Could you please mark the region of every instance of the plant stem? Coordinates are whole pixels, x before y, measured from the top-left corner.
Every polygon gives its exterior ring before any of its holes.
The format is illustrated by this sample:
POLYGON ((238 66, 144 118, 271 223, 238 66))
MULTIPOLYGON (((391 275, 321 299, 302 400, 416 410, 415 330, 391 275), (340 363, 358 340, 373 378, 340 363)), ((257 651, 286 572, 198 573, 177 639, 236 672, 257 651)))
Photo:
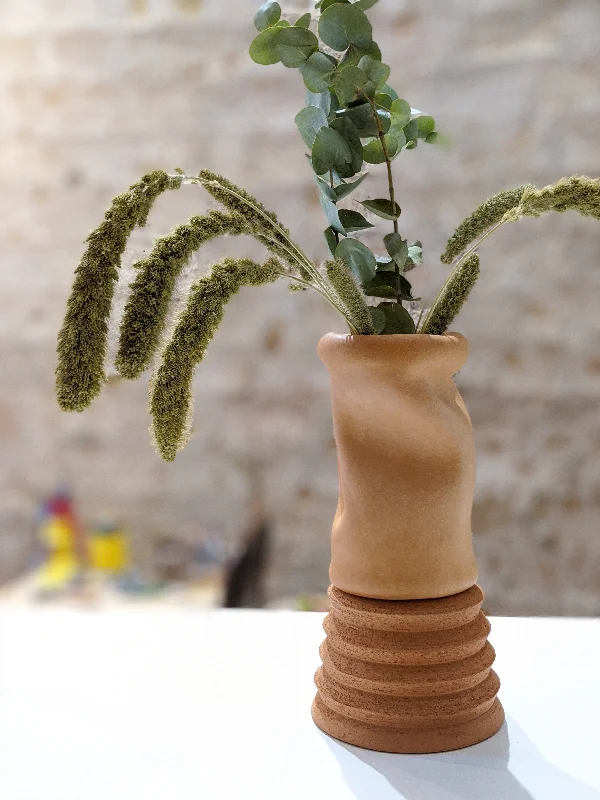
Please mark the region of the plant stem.
MULTIPOLYGON (((367 98, 371 107, 377 127, 379 138, 385 159, 388 181, 388 187, 390 202, 393 210, 395 213, 395 191, 393 179, 391 160, 387 148, 384 131, 378 114, 376 106, 370 98, 367 98)), ((393 228, 395 233, 398 233, 398 222, 396 217, 393 221, 393 228)))
MULTIPOLYGON (((385 135, 377 110, 375 103, 365 95, 371 107, 376 125, 378 130, 378 134, 385 160, 387 172, 389 197, 392 210, 395 213, 396 204, 395 199, 395 192, 391 161, 385 139, 385 135)), ((400 268, 396 262, 394 265, 394 271, 396 279, 396 302, 402 305, 400 297, 401 292, 400 279, 400 268)), ((393 218, 393 231, 397 234, 399 230, 398 222, 397 218, 393 218)))
MULTIPOLYGON (((330 185, 332 190, 334 189, 333 168, 330 168, 330 185)), ((339 244, 339 236, 338 232, 334 229, 333 228, 334 238, 335 236, 336 245, 339 244)))

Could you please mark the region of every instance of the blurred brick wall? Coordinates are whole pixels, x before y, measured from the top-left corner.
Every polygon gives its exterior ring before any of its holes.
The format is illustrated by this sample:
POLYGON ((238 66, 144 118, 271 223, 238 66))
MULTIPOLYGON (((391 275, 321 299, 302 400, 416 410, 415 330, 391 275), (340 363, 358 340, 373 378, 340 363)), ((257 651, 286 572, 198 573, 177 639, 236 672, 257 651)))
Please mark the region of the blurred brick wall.
MULTIPOLYGON (((260 475, 277 534, 269 587, 273 596, 327 585, 328 539, 337 486, 326 373, 314 354, 319 335, 344 328, 316 295, 291 295, 284 285, 246 291, 236 298, 196 380, 196 436, 174 465, 164 465, 149 448, 146 412, 147 382, 112 384, 85 415, 60 414, 53 399, 54 342, 84 235, 97 223, 111 197, 149 168, 210 166, 241 182, 275 208, 315 259, 325 256, 320 234, 324 224, 293 119, 304 99, 296 72, 253 65, 247 56, 255 0, 4 0, 0 5, 0 220, 2 263, 0 301, 0 580, 13 576, 26 562, 32 539, 32 505, 61 478, 73 483, 86 522, 107 513, 128 522, 142 560, 155 536, 175 531, 192 538, 200 528, 221 533, 227 542, 236 541, 245 518, 254 477, 260 475)), ((597 227, 571 215, 505 228, 482 252, 482 278, 457 326, 472 340, 472 355, 458 381, 474 419, 479 455, 479 475, 474 527, 487 607, 497 613, 600 613, 600 278, 597 227)), ((423 147, 396 160, 403 233, 424 240, 428 265, 418 273, 417 292, 430 300, 447 271, 436 259, 446 237, 479 200, 500 188, 531 181, 540 185, 574 172, 600 175, 600 56, 597 43, 600 9, 596 2, 480 0, 382 0, 371 13, 396 86, 416 107, 431 112, 454 141, 450 150, 423 147)), ((190 187, 161 199, 147 229, 134 237, 134 253, 183 216, 209 206, 199 189, 190 187)), ((224 252, 222 244, 200 255, 201 264, 224 252)), ((258 252, 251 243, 236 241, 234 252, 258 252)))

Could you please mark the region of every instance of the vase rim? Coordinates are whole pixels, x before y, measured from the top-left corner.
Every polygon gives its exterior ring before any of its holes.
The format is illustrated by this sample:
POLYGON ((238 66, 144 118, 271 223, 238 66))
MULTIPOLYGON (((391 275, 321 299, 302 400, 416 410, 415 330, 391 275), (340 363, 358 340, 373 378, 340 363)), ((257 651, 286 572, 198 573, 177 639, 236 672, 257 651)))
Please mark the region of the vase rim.
POLYGON ((467 339, 461 334, 456 332, 451 332, 442 335, 424 334, 365 335, 327 333, 319 342, 317 351, 320 358, 327 366, 334 364, 365 362, 382 367, 390 366, 397 370, 400 365, 407 371, 418 372, 442 372, 451 376, 463 366, 468 356, 469 346, 467 339))

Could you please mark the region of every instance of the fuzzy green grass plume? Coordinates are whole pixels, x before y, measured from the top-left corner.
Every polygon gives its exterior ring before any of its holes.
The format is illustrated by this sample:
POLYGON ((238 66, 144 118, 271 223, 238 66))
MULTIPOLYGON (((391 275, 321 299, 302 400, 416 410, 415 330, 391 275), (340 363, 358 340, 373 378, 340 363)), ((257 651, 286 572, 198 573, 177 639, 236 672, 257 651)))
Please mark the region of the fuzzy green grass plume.
POLYGON ((149 255, 134 265, 137 275, 131 286, 131 291, 120 328, 119 344, 115 365, 121 376, 130 379, 137 378, 147 369, 158 346, 176 281, 193 254, 206 242, 224 235, 239 235, 250 232, 246 219, 239 214, 215 210, 204 216, 193 215, 188 222, 178 226, 169 234, 158 239, 149 255))
POLYGON ((478 254, 474 253, 467 258, 463 260, 451 274, 440 292, 430 312, 427 316, 419 332, 425 334, 441 335, 446 332, 467 299, 480 273, 480 262, 478 254))
POLYGON ((161 170, 146 175, 125 192, 115 198, 103 221, 87 238, 87 248, 78 266, 63 325, 58 335, 56 380, 57 398, 62 410, 83 411, 99 393, 105 381, 104 366, 108 332, 108 320, 122 256, 131 233, 136 226, 144 226, 155 199, 165 190, 179 188, 182 179, 177 176, 171 177, 161 170))
POLYGON ((274 281, 282 275, 282 267, 279 261, 273 257, 261 265, 249 259, 234 260, 228 258, 216 265, 192 287, 186 308, 178 319, 174 332, 162 355, 161 363, 152 379, 150 406, 153 422, 153 437, 157 451, 167 461, 173 461, 178 451, 183 448, 189 436, 193 399, 191 386, 194 368, 204 357, 207 348, 222 320, 226 304, 243 285, 256 286, 274 281))

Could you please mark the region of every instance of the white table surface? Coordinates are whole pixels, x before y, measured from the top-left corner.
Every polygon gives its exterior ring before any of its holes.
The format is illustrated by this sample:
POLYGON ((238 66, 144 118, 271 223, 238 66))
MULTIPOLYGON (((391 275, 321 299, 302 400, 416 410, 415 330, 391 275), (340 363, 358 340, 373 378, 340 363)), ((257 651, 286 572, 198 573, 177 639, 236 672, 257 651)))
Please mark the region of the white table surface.
POLYGON ((509 721, 494 738, 479 745, 449 754, 406 756, 375 753, 342 744, 324 735, 312 724, 309 711, 314 689, 312 678, 319 661, 322 614, 286 612, 155 610, 86 611, 65 609, 0 609, 0 797, 4 800, 414 800, 600 800, 600 620, 494 618, 491 639, 498 652, 496 667, 503 682, 501 696, 509 721))

